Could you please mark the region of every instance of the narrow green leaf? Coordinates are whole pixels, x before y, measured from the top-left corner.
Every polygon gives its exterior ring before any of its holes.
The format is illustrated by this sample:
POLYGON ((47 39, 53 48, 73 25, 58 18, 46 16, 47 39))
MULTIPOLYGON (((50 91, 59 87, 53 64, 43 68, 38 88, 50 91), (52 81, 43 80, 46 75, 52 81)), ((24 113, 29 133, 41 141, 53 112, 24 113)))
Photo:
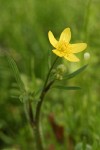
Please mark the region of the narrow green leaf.
POLYGON ((65 77, 62 79, 69 79, 74 77, 80 73, 85 70, 88 65, 84 65, 84 66, 73 72, 74 73, 69 74, 65 77))
POLYGON ((53 88, 57 88, 63 90, 80 90, 82 88, 75 86, 65 86, 57 85, 52 87, 53 88))
POLYGON ((11 68, 14 75, 17 83, 21 91, 25 91, 24 83, 22 81, 20 75, 20 73, 16 64, 13 58, 11 57, 13 56, 9 56, 11 55, 7 53, 6 57, 7 55, 7 59, 11 68))

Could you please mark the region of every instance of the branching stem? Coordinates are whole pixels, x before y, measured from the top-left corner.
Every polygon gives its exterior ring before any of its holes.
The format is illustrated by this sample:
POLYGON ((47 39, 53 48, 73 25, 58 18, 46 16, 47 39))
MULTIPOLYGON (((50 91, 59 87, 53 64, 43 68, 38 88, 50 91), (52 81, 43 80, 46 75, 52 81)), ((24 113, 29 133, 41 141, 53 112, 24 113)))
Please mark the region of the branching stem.
POLYGON ((28 107, 26 107, 28 116, 29 119, 28 119, 33 131, 35 143, 35 150, 44 150, 44 149, 41 136, 40 125, 40 117, 41 107, 46 93, 47 93, 51 86, 54 82, 54 80, 49 82, 50 83, 48 83, 51 72, 55 64, 58 59, 58 58, 57 56, 53 63, 51 67, 52 68, 50 68, 45 81, 42 91, 40 95, 40 97, 36 108, 36 112, 35 116, 34 116, 32 108, 32 105, 30 99, 28 102, 28 107))
POLYGON ((45 95, 47 91, 46 92, 46 88, 50 74, 55 64, 58 59, 58 57, 56 57, 56 58, 51 67, 52 68, 50 68, 45 81, 43 89, 40 96, 40 100, 37 105, 36 112, 36 118, 35 119, 37 123, 39 120, 40 112, 42 103, 45 95))

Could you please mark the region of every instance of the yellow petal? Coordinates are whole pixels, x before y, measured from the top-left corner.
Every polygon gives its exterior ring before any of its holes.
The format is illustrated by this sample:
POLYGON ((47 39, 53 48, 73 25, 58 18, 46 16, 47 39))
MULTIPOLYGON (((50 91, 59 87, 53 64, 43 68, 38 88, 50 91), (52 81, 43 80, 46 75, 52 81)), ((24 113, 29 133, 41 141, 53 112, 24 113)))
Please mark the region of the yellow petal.
POLYGON ((87 45, 86 43, 78 43, 76 44, 70 44, 68 45, 68 49, 69 49, 71 53, 77 53, 82 51, 86 49, 87 45))
POLYGON ((56 46, 58 42, 55 38, 52 32, 50 30, 48 33, 49 40, 52 45, 56 48, 56 46))
POLYGON ((64 29, 60 36, 60 39, 58 40, 66 42, 68 44, 70 41, 71 37, 71 33, 70 28, 65 28, 67 29, 64 29))
POLYGON ((80 60, 73 54, 67 54, 63 57, 66 59, 72 62, 78 62, 80 60))
POLYGON ((65 54, 61 52, 56 49, 52 50, 53 52, 54 53, 58 56, 61 57, 65 56, 63 55, 65 54))

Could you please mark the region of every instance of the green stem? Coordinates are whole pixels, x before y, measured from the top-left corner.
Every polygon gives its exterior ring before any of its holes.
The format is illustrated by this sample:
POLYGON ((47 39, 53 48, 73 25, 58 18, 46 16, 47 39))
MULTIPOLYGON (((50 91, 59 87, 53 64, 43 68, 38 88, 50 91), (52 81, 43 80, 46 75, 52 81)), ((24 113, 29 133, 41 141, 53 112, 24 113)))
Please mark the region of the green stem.
POLYGON ((50 74, 55 64, 58 59, 58 56, 53 63, 51 67, 52 68, 50 68, 45 81, 42 91, 40 95, 40 100, 37 105, 36 110, 36 114, 34 118, 34 116, 32 108, 32 105, 30 100, 26 103, 25 104, 25 108, 26 116, 31 126, 33 131, 34 141, 35 144, 34 147, 35 150, 44 150, 41 138, 40 124, 39 124, 40 122, 39 121, 41 108, 44 98, 45 95, 50 88, 51 86, 54 82, 54 80, 49 83, 48 82, 50 74))
POLYGON ((88 38, 88 26, 89 22, 90 12, 92 1, 93 0, 88 0, 87 3, 87 5, 84 19, 83 28, 85 35, 84 34, 84 38, 87 42, 88 38))
POLYGON ((36 141, 37 139, 37 150, 43 150, 42 140, 41 139, 40 124, 39 125, 40 115, 41 107, 46 93, 49 89, 52 84, 54 83, 52 82, 49 87, 48 85, 47 87, 47 85, 49 78, 51 72, 55 64, 58 59, 58 57, 56 57, 56 58, 51 67, 52 68, 50 68, 48 73, 44 84, 43 89, 40 95, 40 101, 38 102, 36 110, 35 123, 36 126, 35 131, 37 137, 36 141), (47 88, 48 86, 49 88, 47 88))
POLYGON ((34 144, 35 142, 34 149, 37 150, 44 150, 43 145, 41 139, 41 135, 40 131, 39 126, 34 126, 33 130, 34 134, 34 144))
POLYGON ((29 115, 30 123, 32 127, 33 128, 35 124, 34 115, 33 113, 31 101, 29 99, 29 113, 28 111, 29 115))
POLYGON ((44 97, 46 93, 46 89, 45 91, 46 87, 46 85, 47 85, 50 74, 55 64, 58 59, 58 58, 57 56, 51 67, 47 75, 47 77, 44 84, 43 89, 40 96, 40 100, 37 105, 36 112, 36 116, 35 121, 38 122, 39 122, 40 113, 41 107, 44 97))

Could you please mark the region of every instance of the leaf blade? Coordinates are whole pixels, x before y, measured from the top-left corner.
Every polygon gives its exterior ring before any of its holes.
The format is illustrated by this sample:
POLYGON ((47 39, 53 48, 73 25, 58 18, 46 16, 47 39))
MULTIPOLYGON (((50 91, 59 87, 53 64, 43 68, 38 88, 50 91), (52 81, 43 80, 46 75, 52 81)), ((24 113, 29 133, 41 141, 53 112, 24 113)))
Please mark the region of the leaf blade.
POLYGON ((81 88, 77 86, 67 86, 57 85, 52 87, 53 88, 57 88, 63 90, 80 90, 81 88))
POLYGON ((62 78, 64 79, 62 80, 67 79, 67 80, 73 78, 77 75, 81 73, 81 72, 85 70, 88 65, 84 65, 84 66, 78 69, 72 73, 68 74, 65 78, 62 78))
POLYGON ((21 91, 25 92, 25 89, 23 81, 21 79, 19 70, 16 64, 16 63, 11 55, 7 53, 7 56, 6 54, 8 62, 10 66, 15 77, 15 79, 21 91))

